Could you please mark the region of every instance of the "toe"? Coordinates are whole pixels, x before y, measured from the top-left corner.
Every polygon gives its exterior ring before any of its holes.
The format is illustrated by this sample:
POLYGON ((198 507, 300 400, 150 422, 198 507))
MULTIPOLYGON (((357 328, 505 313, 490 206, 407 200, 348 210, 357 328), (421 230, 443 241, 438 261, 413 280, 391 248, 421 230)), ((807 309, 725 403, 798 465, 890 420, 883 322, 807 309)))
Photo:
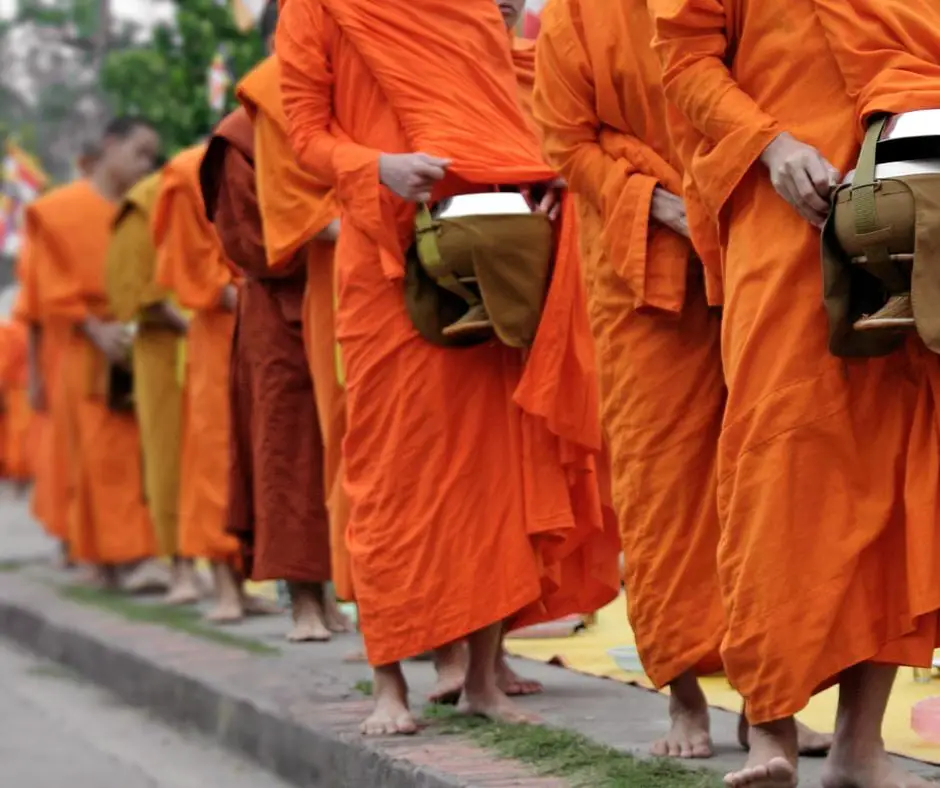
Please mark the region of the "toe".
POLYGON ((664 757, 668 756, 668 746, 666 740, 659 740, 654 742, 650 749, 651 754, 655 757, 664 757))

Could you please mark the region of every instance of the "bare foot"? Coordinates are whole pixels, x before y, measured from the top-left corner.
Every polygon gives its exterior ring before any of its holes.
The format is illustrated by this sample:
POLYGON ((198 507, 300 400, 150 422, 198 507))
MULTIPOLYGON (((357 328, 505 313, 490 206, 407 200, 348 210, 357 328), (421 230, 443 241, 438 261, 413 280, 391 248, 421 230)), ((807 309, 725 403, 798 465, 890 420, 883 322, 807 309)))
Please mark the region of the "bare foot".
POLYGON ((376 668, 374 674, 373 691, 375 699, 375 707, 372 713, 360 726, 361 734, 369 736, 413 735, 419 729, 408 705, 407 696, 407 686, 399 664, 394 664, 376 668))
MULTIPOLYGON (((831 734, 820 733, 797 721, 796 722, 799 753, 800 757, 819 758, 825 757, 831 749, 833 738, 831 734)), ((738 739, 742 749, 749 750, 748 738, 750 728, 745 714, 742 710, 738 724, 738 739)))
POLYGON ((240 623, 244 618, 245 612, 241 605, 231 601, 221 601, 205 614, 205 619, 211 623, 223 625, 240 623))
POLYGON ((654 743, 650 752, 655 756, 688 759, 705 759, 713 756, 713 746, 710 734, 710 724, 709 713, 706 699, 695 676, 690 672, 679 677, 670 687, 669 711, 671 720, 671 728, 666 737, 654 743))
POLYGON ((542 721, 536 716, 525 712, 500 690, 495 686, 487 691, 472 691, 469 687, 465 688, 463 698, 458 708, 461 714, 483 717, 498 722, 509 724, 537 724, 542 721))
POLYGON ((796 727, 792 718, 765 725, 752 726, 749 736, 750 747, 748 760, 744 768, 725 776, 725 785, 731 788, 794 788, 797 784, 797 742, 796 727))
POLYGON ((242 604, 245 615, 253 616, 281 615, 285 610, 275 602, 270 601, 261 597, 242 592, 242 604))
POLYGON ((449 644, 434 651, 433 659, 437 675, 437 680, 434 688, 428 698, 429 702, 441 705, 456 705, 463 691, 467 668, 467 648, 464 641, 449 644))
POLYGON ((164 604, 172 606, 183 606, 196 604, 201 597, 200 590, 195 582, 187 579, 180 579, 172 585, 163 600, 164 604))
POLYGON ((287 640, 291 642, 325 642, 330 640, 332 636, 324 621, 324 615, 316 594, 313 584, 299 583, 290 583, 289 588, 291 603, 291 610, 294 626, 287 635, 287 640))
POLYGON ((823 771, 821 782, 822 788, 930 788, 936 785, 908 772, 891 760, 884 750, 883 745, 873 750, 869 747, 863 751, 857 751, 854 757, 847 753, 840 753, 837 747, 833 748, 823 771))
POLYGON ((143 595, 167 592, 170 584, 170 576, 168 568, 154 558, 142 562, 127 573, 122 582, 122 590, 126 593, 134 595, 143 595))
POLYGON ((340 634, 354 632, 355 628, 351 620, 339 609, 335 601, 326 603, 325 610, 325 625, 330 632, 340 634))
POLYGON ((522 678, 510 666, 506 652, 502 650, 497 660, 496 671, 498 687, 509 697, 528 696, 542 693, 545 687, 539 682, 522 678))
POLYGON ((111 566, 93 566, 88 568, 87 572, 80 582, 102 591, 114 592, 119 590, 119 579, 115 568, 111 566))

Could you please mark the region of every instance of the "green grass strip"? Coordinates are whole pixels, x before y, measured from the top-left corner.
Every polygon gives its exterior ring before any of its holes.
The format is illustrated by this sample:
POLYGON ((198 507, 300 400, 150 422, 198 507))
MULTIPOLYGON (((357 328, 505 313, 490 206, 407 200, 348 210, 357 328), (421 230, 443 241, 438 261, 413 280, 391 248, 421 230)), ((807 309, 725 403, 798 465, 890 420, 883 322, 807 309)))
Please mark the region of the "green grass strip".
POLYGON ((5 561, 0 561, 0 573, 12 573, 20 570, 25 566, 24 562, 12 560, 5 561))
POLYGON ((432 706, 425 711, 425 718, 432 722, 432 729, 439 733, 464 736, 500 757, 526 763, 540 775, 564 779, 574 788, 720 788, 723 782, 715 773, 686 767, 674 761, 659 759, 639 759, 628 754, 594 742, 579 733, 534 725, 508 725, 460 715, 453 708, 432 706))
POLYGON ((268 656, 280 654, 280 650, 259 640, 231 634, 204 622, 199 612, 194 608, 142 603, 121 595, 87 587, 71 585, 59 588, 60 595, 68 600, 114 614, 133 622, 161 626, 221 645, 239 649, 257 655, 268 656))

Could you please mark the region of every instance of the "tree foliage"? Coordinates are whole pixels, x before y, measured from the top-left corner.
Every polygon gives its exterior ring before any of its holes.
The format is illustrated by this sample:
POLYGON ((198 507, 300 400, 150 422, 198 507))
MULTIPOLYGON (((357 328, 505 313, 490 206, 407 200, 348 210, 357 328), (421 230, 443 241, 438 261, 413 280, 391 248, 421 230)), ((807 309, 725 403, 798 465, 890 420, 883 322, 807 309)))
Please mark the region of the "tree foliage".
MULTIPOLYGON (((149 119, 161 133, 167 151, 173 152, 192 144, 209 133, 219 118, 209 106, 207 75, 212 60, 221 45, 230 72, 236 81, 262 59, 264 53, 262 41, 257 33, 244 34, 236 28, 227 6, 214 0, 176 0, 176 23, 157 26, 148 40, 130 46, 110 50, 105 57, 101 71, 101 85, 115 112, 139 114, 149 119)), ((234 108, 234 94, 230 87, 227 108, 234 108)))

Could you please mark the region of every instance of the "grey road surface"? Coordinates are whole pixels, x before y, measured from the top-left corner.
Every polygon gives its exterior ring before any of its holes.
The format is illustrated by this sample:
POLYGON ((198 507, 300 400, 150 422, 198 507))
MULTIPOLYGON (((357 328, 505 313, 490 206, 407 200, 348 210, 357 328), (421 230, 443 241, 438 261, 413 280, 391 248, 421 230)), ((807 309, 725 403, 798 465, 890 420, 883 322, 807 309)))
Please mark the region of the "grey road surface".
POLYGON ((0 641, 0 784, 8 788, 224 788, 287 788, 285 783, 188 732, 171 730, 138 710, 122 706, 110 696, 78 680, 53 664, 41 661, 0 641))

